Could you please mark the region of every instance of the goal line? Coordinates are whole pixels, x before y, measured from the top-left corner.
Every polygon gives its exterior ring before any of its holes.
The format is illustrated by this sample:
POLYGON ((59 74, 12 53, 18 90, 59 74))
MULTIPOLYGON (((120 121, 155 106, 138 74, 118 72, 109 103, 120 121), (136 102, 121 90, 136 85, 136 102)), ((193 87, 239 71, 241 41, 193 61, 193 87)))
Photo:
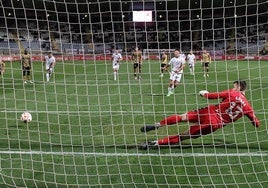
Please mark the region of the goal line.
POLYGON ((255 157, 253 156, 260 157, 264 157, 268 156, 268 152, 257 152, 237 153, 170 153, 166 154, 152 153, 113 153, 93 152, 56 152, 36 151, 11 151, 5 150, 1 151, 0 149, 0 155, 4 154, 8 154, 31 155, 55 155, 64 156, 68 155, 75 156, 105 156, 103 157, 109 156, 113 156, 117 157, 121 156, 128 157, 136 157, 136 156, 140 157, 144 156, 157 157, 255 157))

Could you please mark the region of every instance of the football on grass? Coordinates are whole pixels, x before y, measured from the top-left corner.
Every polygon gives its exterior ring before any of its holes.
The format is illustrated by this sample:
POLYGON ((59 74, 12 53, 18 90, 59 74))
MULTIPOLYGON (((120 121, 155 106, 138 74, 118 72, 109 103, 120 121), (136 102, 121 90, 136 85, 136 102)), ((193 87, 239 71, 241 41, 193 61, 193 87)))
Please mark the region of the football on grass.
POLYGON ((25 112, 21 114, 20 120, 24 122, 24 123, 28 123, 32 121, 32 116, 29 112, 25 112))

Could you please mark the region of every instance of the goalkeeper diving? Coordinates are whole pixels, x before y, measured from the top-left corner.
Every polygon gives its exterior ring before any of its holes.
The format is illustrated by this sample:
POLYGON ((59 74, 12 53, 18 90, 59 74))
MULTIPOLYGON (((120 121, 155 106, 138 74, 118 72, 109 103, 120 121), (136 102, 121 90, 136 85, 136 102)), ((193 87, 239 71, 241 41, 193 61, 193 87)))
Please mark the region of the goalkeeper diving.
POLYGON ((190 126, 189 130, 179 134, 170 136, 157 140, 147 142, 141 144, 141 149, 146 149, 150 146, 167 145, 176 144, 184 140, 197 138, 201 136, 209 134, 223 127, 240 119, 243 115, 247 116, 253 125, 253 126, 258 127, 260 126, 260 122, 256 116, 253 109, 250 104, 246 98, 245 94, 247 83, 243 80, 238 80, 233 82, 234 86, 233 89, 226 90, 219 92, 210 92, 203 90, 198 93, 203 97, 209 99, 222 99, 221 103, 214 105, 210 105, 207 107, 195 110, 179 115, 172 115, 168 117, 163 119, 158 123, 154 125, 146 125, 141 128, 141 132, 146 132, 150 131, 166 126, 174 124, 181 122, 188 122, 195 123, 195 125, 190 126))

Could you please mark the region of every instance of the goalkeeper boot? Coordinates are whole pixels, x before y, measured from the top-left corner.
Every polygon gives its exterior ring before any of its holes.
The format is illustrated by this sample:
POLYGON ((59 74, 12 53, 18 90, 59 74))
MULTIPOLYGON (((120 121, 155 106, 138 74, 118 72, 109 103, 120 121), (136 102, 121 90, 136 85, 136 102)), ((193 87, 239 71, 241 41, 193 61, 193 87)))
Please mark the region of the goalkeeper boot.
POLYGON ((157 141, 150 141, 140 144, 140 149, 146 150, 147 149, 151 146, 157 146, 157 141))
POLYGON ((142 127, 141 127, 140 131, 143 132, 147 132, 158 129, 160 127, 157 125, 146 125, 142 127))

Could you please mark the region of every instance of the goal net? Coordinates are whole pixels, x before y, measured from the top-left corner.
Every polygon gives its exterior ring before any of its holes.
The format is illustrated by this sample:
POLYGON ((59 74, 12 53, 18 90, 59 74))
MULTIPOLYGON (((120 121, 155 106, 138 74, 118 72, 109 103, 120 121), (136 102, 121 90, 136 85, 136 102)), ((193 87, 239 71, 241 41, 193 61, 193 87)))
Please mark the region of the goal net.
POLYGON ((267 0, 191 0, 187 1, 153 0, 144 1, 120 0, 109 1, 105 0, 8 0, 0 1, 0 52, 1 56, 0 95, 0 187, 166 187, 268 187, 268 139, 267 135, 268 87, 267 82, 268 62, 268 25, 267 0), (192 124, 185 122, 163 127, 145 133, 140 130, 145 125, 152 125, 173 114, 179 114, 222 102, 218 100, 207 100, 198 94, 201 89, 216 92, 233 88, 233 82, 241 78, 247 82, 246 96, 261 124, 257 129, 246 116, 210 134, 170 145, 144 148, 141 144, 161 139, 171 135, 177 135, 188 130, 192 124), (163 51, 167 56, 167 63, 173 57, 176 49, 187 57, 191 50, 197 59, 192 73, 187 59, 179 85, 174 89, 174 93, 169 93, 170 69, 162 71, 161 66, 165 58, 163 51), (201 62, 205 50, 211 55, 211 61, 205 73, 201 62), (22 57, 26 50, 31 59, 31 68, 22 69, 22 57), (23 112, 29 112, 32 116, 32 121, 26 124, 19 119, 23 112), (56 60, 54 67, 47 67, 45 57, 51 61, 50 51, 56 60), (117 49, 123 59, 113 62, 113 55, 117 49))

